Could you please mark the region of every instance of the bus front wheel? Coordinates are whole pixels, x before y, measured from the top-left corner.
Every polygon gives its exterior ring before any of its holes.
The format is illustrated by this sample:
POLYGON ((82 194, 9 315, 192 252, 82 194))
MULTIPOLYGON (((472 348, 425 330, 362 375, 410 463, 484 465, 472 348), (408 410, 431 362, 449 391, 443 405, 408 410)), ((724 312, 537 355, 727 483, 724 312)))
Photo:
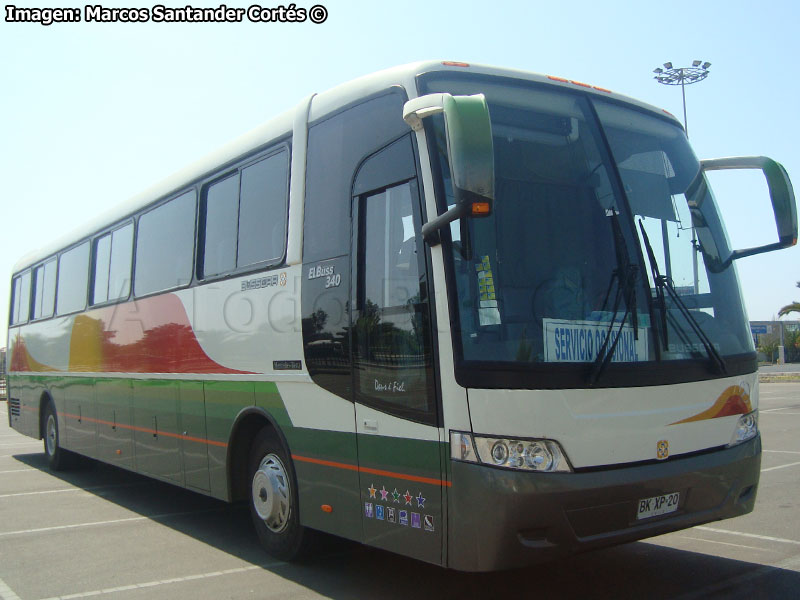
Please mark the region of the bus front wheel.
POLYGON ((249 479, 251 483, 250 510, 254 525, 260 541, 268 553, 279 559, 288 561, 296 559, 303 555, 307 549, 310 535, 308 530, 299 523, 296 481, 291 460, 275 433, 268 428, 263 428, 254 440, 251 451, 249 465, 249 479))
POLYGON ((69 458, 69 453, 61 447, 57 416, 52 402, 48 402, 43 418, 43 425, 44 449, 50 469, 54 471, 63 470, 68 467, 69 458))

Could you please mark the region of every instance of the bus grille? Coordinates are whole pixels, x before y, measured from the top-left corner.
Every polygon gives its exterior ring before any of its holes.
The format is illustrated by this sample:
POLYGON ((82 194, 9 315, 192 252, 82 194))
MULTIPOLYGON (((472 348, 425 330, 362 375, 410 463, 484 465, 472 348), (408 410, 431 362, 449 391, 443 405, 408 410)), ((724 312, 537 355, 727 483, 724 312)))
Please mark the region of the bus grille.
POLYGON ((15 398, 9 398, 8 403, 9 401, 9 411, 12 416, 19 416, 21 411, 20 404, 21 406, 20 400, 15 398))

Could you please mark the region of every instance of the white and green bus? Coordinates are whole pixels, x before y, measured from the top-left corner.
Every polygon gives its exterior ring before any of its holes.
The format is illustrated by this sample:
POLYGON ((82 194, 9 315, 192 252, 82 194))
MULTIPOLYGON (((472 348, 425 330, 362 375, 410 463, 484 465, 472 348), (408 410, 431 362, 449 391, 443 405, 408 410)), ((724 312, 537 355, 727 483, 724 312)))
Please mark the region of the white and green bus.
POLYGON ((754 509, 760 464, 757 364, 733 259, 795 244, 798 223, 791 183, 781 165, 762 157, 698 161, 678 121, 666 112, 598 87, 554 77, 459 63, 426 62, 386 70, 304 99, 298 106, 80 229, 22 259, 13 270, 9 330, 9 417, 12 428, 43 441, 53 470, 80 454, 228 501, 248 500, 257 534, 270 554, 289 560, 305 552, 316 530, 456 569, 480 571, 513 567, 744 514, 754 509), (705 172, 733 168, 760 168, 766 177, 779 239, 766 247, 731 249, 705 172))

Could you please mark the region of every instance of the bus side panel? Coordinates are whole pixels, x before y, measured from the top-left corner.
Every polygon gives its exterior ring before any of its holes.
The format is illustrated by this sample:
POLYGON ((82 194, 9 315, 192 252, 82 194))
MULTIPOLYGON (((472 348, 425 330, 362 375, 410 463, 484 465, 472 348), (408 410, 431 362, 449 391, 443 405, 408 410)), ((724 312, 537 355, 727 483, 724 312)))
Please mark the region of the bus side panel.
POLYGON ((314 383, 281 382, 277 387, 293 427, 284 429, 296 472, 299 496, 299 515, 302 525, 358 541, 362 539, 361 517, 363 506, 360 501, 357 447, 353 404, 326 391, 314 383), (322 509, 323 505, 330 507, 330 513, 322 509))
MULTIPOLYGON (((256 405, 268 411, 286 439, 297 477, 300 518, 302 525, 361 542, 361 521, 357 489, 358 477, 355 470, 331 465, 357 465, 356 441, 354 433, 321 429, 311 429, 293 425, 285 403, 290 400, 282 398, 277 385, 271 382, 256 383, 256 405), (311 462, 316 458, 325 460, 325 465, 311 462), (323 505, 332 507, 330 513, 322 509, 323 505)), ((295 402, 307 403, 312 392, 309 388, 316 384, 286 384, 282 389, 301 393, 295 402)), ((333 426, 329 419, 326 426, 325 411, 320 411, 314 416, 321 427, 333 426)), ((348 403, 345 407, 352 423, 352 406, 348 403)))
POLYGON ((180 450, 180 434, 178 430, 178 382, 162 380, 134 380, 133 385, 134 408, 133 408, 136 467, 140 472, 171 480, 177 483, 183 483, 180 450))
POLYGON ((127 379, 110 378, 106 379, 98 379, 95 384, 95 390, 97 410, 97 459, 113 464, 130 469, 134 467, 133 442, 133 434, 131 421, 132 381, 127 379))
POLYGON ((15 425, 15 429, 21 433, 33 437, 38 437, 38 423, 37 419, 38 411, 38 400, 33 398, 31 378, 27 376, 10 376, 9 381, 8 397, 13 398, 19 402, 19 416, 13 421, 15 425))
POLYGON ((63 384, 64 402, 63 415, 65 419, 64 436, 65 440, 64 447, 83 455, 94 458, 96 454, 96 423, 97 419, 94 394, 95 396, 94 382, 93 378, 71 377, 65 379, 63 384))
POLYGON ((228 444, 231 438, 232 428, 238 414, 245 408, 255 404, 253 382, 220 381, 204 381, 204 387, 207 430, 209 443, 208 450, 210 485, 211 494, 219 498, 227 499, 229 495, 228 484, 227 461, 228 444))
POLYGON ((182 450, 185 486, 205 491, 210 490, 208 445, 207 440, 204 386, 202 382, 194 381, 181 381, 179 385, 180 395, 180 428, 182 432, 182 450))

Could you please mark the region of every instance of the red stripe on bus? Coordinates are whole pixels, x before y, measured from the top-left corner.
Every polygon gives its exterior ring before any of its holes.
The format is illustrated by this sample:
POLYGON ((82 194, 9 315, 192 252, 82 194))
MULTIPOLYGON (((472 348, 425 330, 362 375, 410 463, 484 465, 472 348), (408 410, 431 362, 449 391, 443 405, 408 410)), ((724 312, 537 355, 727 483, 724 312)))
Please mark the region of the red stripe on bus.
POLYGON ((428 484, 449 487, 453 486, 450 481, 405 474, 348 464, 302 456, 293 454, 292 458, 297 461, 304 462, 348 470, 388 477, 428 484))
POLYGON ((64 417, 70 418, 81 421, 83 420, 94 423, 117 427, 129 430, 169 437, 226 448, 227 448, 227 443, 199 438, 163 431, 159 431, 147 428, 110 422, 104 420, 70 414, 66 413, 62 413, 64 417))

